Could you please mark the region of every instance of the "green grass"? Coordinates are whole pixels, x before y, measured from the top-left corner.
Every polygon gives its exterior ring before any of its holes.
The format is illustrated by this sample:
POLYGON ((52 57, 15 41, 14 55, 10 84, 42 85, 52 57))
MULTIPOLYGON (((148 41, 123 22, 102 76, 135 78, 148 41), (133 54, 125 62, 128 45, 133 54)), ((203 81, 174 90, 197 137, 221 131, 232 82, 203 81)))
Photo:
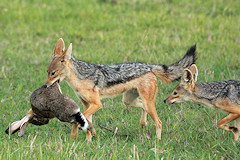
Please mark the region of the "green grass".
MULTIPOLYGON (((29 98, 33 91, 44 84, 47 78, 47 67, 53 53, 54 45, 61 36, 64 40, 66 46, 73 42, 73 55, 78 59, 92 63, 112 64, 127 62, 140 62, 156 64, 170 64, 180 59, 191 45, 197 43, 199 76, 198 81, 216 81, 232 79, 240 80, 240 57, 240 17, 239 2, 235 0, 223 1, 225 0, 210 1, 198 0, 192 1, 184 0, 180 1, 174 0, 116 0, 116 2, 108 0, 86 0, 78 1, 56 0, 52 1, 44 0, 35 1, 4 0, 0 2, 0 107, 1 114, 0 119, 0 159, 133 159, 226 159, 238 159, 240 152, 240 143, 233 141, 233 135, 216 127, 217 122, 223 118, 224 114, 193 103, 186 103, 179 105, 168 106, 163 103, 163 99, 169 95, 178 82, 165 86, 159 80, 159 90, 156 100, 156 106, 159 117, 163 123, 162 140, 157 142, 155 136, 155 127, 148 115, 148 126, 146 130, 142 130, 139 122, 141 114, 141 110, 137 108, 126 108, 121 101, 121 96, 111 99, 102 100, 103 108, 96 112, 93 123, 97 131, 97 136, 91 143, 85 142, 85 133, 80 131, 78 137, 74 142, 70 140, 71 125, 60 122, 56 119, 52 120, 49 124, 41 127, 29 125, 24 136, 7 135, 3 132, 11 122, 21 119, 26 114, 30 107, 29 98), (112 133, 99 127, 98 123, 114 130, 118 128, 118 134, 127 134, 128 138, 119 136, 114 137, 112 133), (154 152, 155 147, 158 152, 154 152)), ((61 85, 63 93, 74 99, 80 106, 83 112, 83 107, 72 90, 66 83, 62 81, 61 85)))

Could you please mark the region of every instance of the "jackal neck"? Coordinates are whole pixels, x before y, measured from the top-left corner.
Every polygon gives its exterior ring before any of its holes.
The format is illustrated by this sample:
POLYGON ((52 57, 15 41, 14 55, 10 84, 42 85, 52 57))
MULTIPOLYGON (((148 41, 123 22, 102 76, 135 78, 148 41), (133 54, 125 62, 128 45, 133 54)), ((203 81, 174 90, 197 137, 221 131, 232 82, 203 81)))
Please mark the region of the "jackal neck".
POLYGON ((92 65, 80 60, 78 60, 73 57, 71 57, 71 62, 73 69, 74 73, 76 74, 78 78, 82 80, 85 79, 93 74, 94 74, 95 69, 94 68, 92 65))
POLYGON ((215 83, 195 83, 195 93, 194 93, 198 99, 206 99, 210 101, 211 101, 216 98, 217 98, 219 94, 223 88, 222 86, 219 86, 215 83))

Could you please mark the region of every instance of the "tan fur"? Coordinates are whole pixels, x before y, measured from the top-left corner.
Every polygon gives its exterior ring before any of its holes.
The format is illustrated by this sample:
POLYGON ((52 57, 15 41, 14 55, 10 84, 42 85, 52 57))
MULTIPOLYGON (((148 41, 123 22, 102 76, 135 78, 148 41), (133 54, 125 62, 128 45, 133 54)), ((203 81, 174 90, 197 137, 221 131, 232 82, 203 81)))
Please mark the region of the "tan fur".
POLYGON ((173 82, 168 78, 166 74, 162 73, 160 73, 154 72, 155 75, 161 79, 164 84, 169 84, 173 82))
POLYGON ((198 71, 197 66, 194 64, 192 64, 189 68, 189 69, 191 72, 193 76, 193 81, 196 82, 197 81, 198 71))
POLYGON ((123 93, 124 92, 131 89, 135 88, 137 89, 145 85, 144 87, 149 88, 153 87, 151 83, 146 83, 146 81, 148 82, 153 81, 157 82, 156 79, 156 78, 153 73, 148 73, 144 75, 143 75, 138 78, 137 78, 125 83, 112 86, 113 87, 105 88, 99 91, 100 93, 100 97, 112 96, 116 96, 123 93))
POLYGON ((64 49, 64 42, 62 38, 60 38, 57 42, 54 49, 54 55, 61 55, 64 49))
POLYGON ((77 138, 78 130, 78 125, 74 123, 73 124, 71 134, 71 139, 73 140, 77 138))
POLYGON ((190 92, 195 92, 197 88, 197 86, 196 88, 194 83, 190 84, 189 84, 183 87, 190 92))
POLYGON ((230 114, 218 122, 218 124, 217 124, 219 128, 220 128, 233 133, 234 135, 234 139, 236 142, 239 138, 239 131, 237 132, 235 132, 231 129, 230 128, 228 125, 225 125, 239 118, 240 116, 239 114, 230 113, 230 114))
POLYGON ((228 98, 224 99, 217 99, 217 100, 213 102, 213 105, 217 108, 229 113, 239 114, 240 116, 240 105, 237 105, 230 102, 228 98))

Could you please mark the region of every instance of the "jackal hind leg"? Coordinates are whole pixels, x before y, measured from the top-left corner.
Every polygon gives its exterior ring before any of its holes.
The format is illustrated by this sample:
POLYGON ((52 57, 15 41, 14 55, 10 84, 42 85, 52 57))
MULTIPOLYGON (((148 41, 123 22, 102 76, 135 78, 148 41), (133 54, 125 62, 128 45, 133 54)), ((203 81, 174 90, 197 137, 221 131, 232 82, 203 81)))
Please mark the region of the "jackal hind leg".
POLYGON ((230 114, 218 122, 218 124, 217 124, 219 128, 220 128, 233 133, 234 135, 234 139, 235 141, 238 140, 239 130, 239 128, 231 126, 228 126, 227 124, 235 120, 238 120, 236 121, 238 124, 239 126, 239 121, 238 119, 240 116, 239 114, 235 114, 231 113, 230 114))
POLYGON ((157 112, 155 106, 155 98, 157 91, 157 81, 156 77, 154 77, 150 80, 142 83, 140 87, 139 85, 138 92, 142 98, 144 106, 145 106, 147 112, 150 116, 154 122, 156 127, 156 133, 157 139, 161 140, 162 123, 159 118, 157 114, 157 112))
POLYGON ((126 107, 131 107, 129 106, 134 107, 141 108, 142 110, 142 115, 140 121, 140 123, 143 129, 146 128, 147 124, 146 119, 147 121, 147 112, 143 104, 142 100, 139 99, 139 94, 136 89, 132 89, 134 90, 130 90, 123 93, 123 99, 122 99, 124 104, 125 104, 126 107))
POLYGON ((73 124, 71 134, 71 139, 73 140, 77 138, 78 130, 78 125, 75 123, 71 123, 73 124))

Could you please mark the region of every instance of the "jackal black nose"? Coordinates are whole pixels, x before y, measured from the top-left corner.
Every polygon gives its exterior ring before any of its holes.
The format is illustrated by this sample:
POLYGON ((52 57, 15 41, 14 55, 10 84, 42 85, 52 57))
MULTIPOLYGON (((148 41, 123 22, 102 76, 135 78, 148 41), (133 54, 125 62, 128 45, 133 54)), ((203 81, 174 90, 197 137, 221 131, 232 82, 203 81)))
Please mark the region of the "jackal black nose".
POLYGON ((47 87, 46 83, 45 85, 43 85, 44 88, 48 88, 47 87))
POLYGON ((166 98, 164 101, 165 105, 166 103, 166 98))

